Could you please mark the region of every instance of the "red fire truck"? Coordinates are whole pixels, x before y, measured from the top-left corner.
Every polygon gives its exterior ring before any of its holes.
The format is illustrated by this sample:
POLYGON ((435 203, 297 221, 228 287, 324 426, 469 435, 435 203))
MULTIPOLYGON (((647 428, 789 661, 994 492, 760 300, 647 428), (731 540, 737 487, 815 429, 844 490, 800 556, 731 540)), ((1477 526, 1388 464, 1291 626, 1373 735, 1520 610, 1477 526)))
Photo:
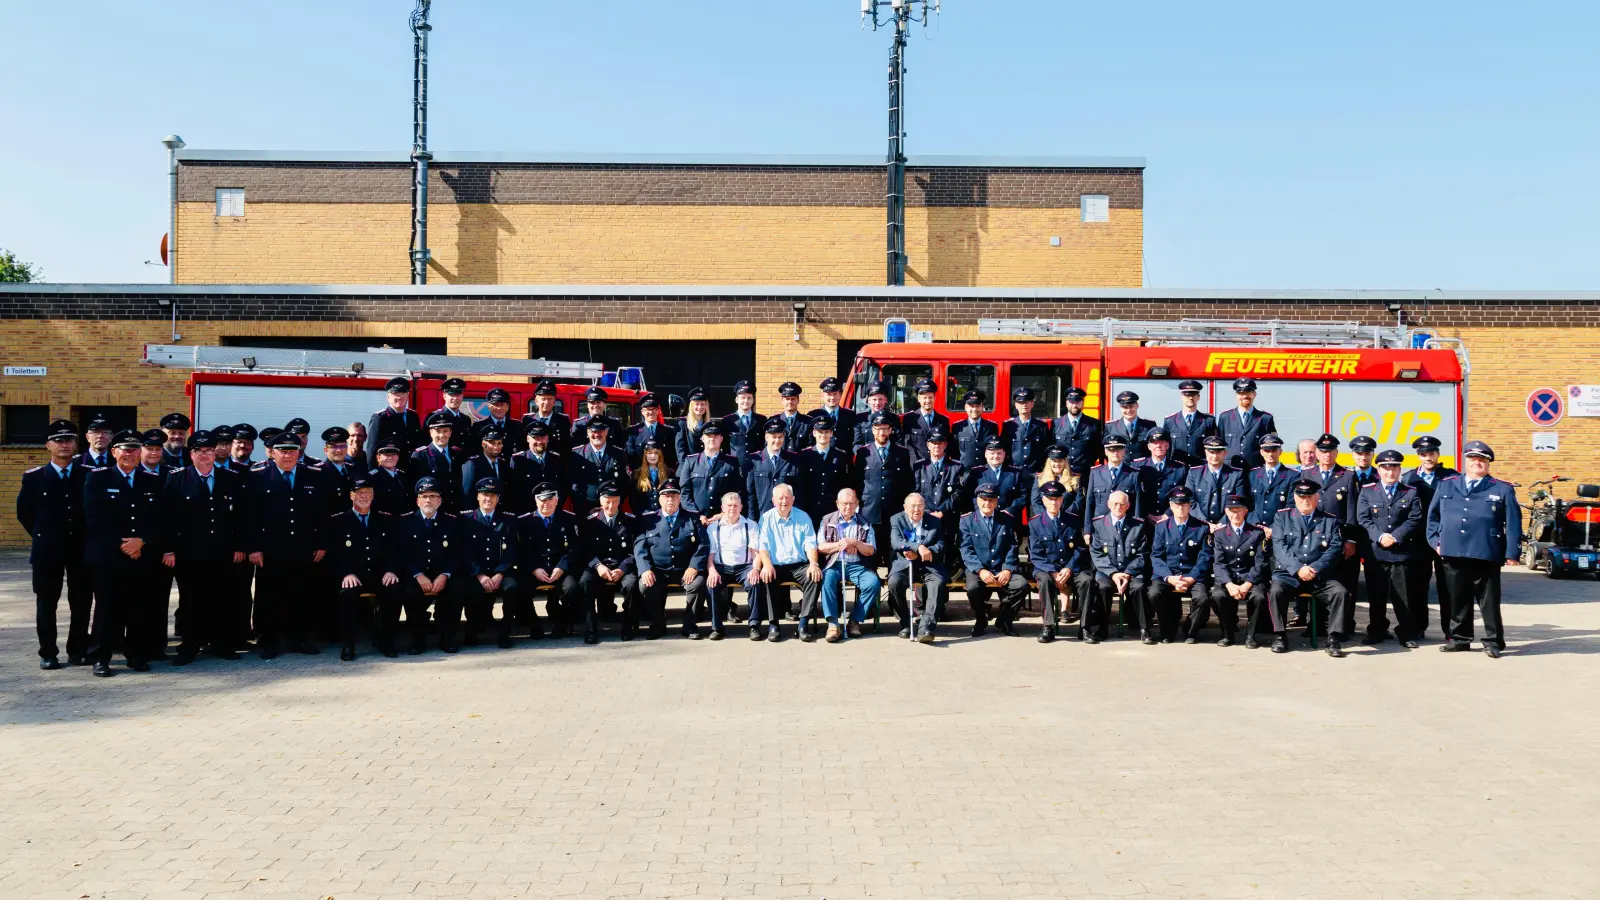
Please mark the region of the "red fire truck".
POLYGON ((1001 422, 1010 412, 1009 393, 1018 386, 1032 387, 1037 399, 1035 416, 1050 418, 1063 414, 1062 392, 1071 385, 1086 391, 1086 412, 1101 418, 1118 415, 1112 398, 1125 389, 1140 395, 1140 415, 1157 421, 1180 409, 1177 384, 1191 378, 1204 385, 1199 409, 1215 414, 1234 406, 1233 380, 1245 375, 1258 381, 1257 407, 1272 412, 1289 449, 1300 439, 1331 432, 1345 441, 1362 433, 1376 439, 1380 449, 1398 449, 1415 465, 1411 441, 1427 433, 1441 439, 1441 463, 1453 466, 1463 439, 1469 363, 1464 345, 1418 331, 1343 323, 1281 322, 1130 322, 1109 320, 981 320, 979 333, 1048 340, 965 343, 875 343, 859 350, 845 401, 864 411, 866 383, 881 379, 891 388, 890 404, 900 411, 916 408, 914 383, 927 376, 942 387, 936 406, 955 421, 964 416, 963 394, 976 387, 990 400, 985 417, 1001 422))
MULTIPOLYGON (((641 370, 602 371, 601 364, 412 354, 382 350, 363 352, 289 350, 276 348, 145 345, 143 361, 150 366, 194 368, 185 388, 196 429, 247 422, 259 427, 278 426, 297 416, 308 420, 314 440, 327 427, 367 421, 373 412, 386 407, 385 382, 398 374, 412 378, 411 407, 423 415, 443 405, 441 386, 447 375, 463 377, 467 383, 465 406, 478 418, 487 416, 486 395, 491 388, 501 387, 511 394, 511 417, 516 418, 534 409, 533 393, 538 379, 549 378, 556 381, 557 407, 575 420, 585 413, 584 394, 595 383, 606 386, 608 413, 628 425, 636 419, 636 401, 646 391, 641 370)), ((506 448, 509 453, 526 448, 506 448)))

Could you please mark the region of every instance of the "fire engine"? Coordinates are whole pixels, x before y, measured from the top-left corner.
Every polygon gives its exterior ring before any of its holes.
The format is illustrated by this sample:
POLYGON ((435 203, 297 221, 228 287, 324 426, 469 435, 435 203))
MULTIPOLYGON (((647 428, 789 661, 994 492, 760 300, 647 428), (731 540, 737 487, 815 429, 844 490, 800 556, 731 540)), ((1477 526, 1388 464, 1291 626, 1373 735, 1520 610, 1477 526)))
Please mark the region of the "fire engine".
POLYGON ((1462 343, 1418 330, 1334 322, 1191 320, 1152 323, 1120 320, 981 319, 979 334, 1032 339, 966 343, 873 343, 858 351, 844 401, 864 412, 866 384, 881 379, 891 391, 890 404, 902 411, 916 408, 914 389, 918 379, 931 378, 942 387, 935 406, 956 421, 966 416, 961 397, 970 389, 981 390, 989 401, 985 416, 999 423, 1009 415, 1011 390, 1025 385, 1035 392, 1037 417, 1052 418, 1063 414, 1062 392, 1073 385, 1086 391, 1085 412, 1103 419, 1118 415, 1111 398, 1128 389, 1140 396, 1140 415, 1157 421, 1180 409, 1177 386, 1181 380, 1196 379, 1203 385, 1200 410, 1215 414, 1234 406, 1233 380, 1246 375, 1258 383, 1257 407, 1272 413, 1287 445, 1328 432, 1347 440, 1358 435, 1372 436, 1380 449, 1399 449, 1415 465, 1412 441, 1425 433, 1441 439, 1441 464, 1453 466, 1465 431, 1470 359, 1462 343))
MULTIPOLYGON (((646 390, 642 371, 633 367, 607 372, 597 363, 410 354, 381 347, 364 352, 297 350, 276 348, 145 345, 142 362, 150 366, 193 368, 184 390, 191 400, 191 419, 199 429, 240 422, 279 426, 296 416, 307 419, 315 436, 328 427, 363 422, 386 405, 384 383, 399 374, 412 378, 411 407, 423 415, 444 405, 441 386, 446 375, 463 377, 467 383, 463 407, 478 418, 487 417, 486 394, 497 386, 511 394, 511 417, 518 418, 534 409, 533 392, 540 378, 556 381, 557 408, 575 420, 586 412, 583 394, 596 383, 607 388, 607 412, 627 425, 636 419, 636 403, 646 390)), ((673 397, 666 406, 682 406, 682 401, 673 397)))

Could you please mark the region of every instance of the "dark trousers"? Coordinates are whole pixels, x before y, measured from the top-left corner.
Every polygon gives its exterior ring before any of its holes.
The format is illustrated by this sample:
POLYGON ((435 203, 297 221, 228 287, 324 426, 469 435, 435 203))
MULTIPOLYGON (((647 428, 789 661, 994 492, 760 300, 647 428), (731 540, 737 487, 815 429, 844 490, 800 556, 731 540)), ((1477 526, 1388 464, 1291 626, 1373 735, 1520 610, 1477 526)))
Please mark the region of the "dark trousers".
POLYGON ((1063 616, 1078 610, 1080 616, 1084 603, 1083 596, 1094 589, 1094 575, 1086 570, 1073 573, 1067 590, 1059 589, 1051 573, 1035 572, 1042 608, 1043 624, 1046 632, 1054 634, 1063 616))
MULTIPOLYGON (((1416 627, 1418 619, 1410 591, 1411 583, 1415 580, 1410 571, 1425 564, 1419 560, 1407 562, 1386 562, 1367 559, 1364 563, 1367 571, 1367 596, 1369 607, 1369 619, 1366 634, 1374 638, 1386 636, 1390 628, 1386 609, 1392 605, 1395 620, 1394 635, 1400 642, 1417 637, 1416 627)), ((1425 610, 1421 621, 1426 622, 1425 610)))
POLYGON ((93 661, 108 662, 114 652, 121 650, 129 661, 146 659, 140 654, 153 643, 149 635, 150 629, 146 617, 150 606, 149 597, 152 574, 147 564, 129 560, 129 564, 112 564, 93 567, 96 600, 90 630, 88 657, 93 661))
POLYGON ((599 638, 601 609, 612 609, 619 589, 623 596, 624 616, 623 632, 630 638, 634 632, 630 622, 628 609, 637 612, 638 604, 637 596, 639 589, 637 575, 631 572, 626 572, 618 582, 607 582, 591 567, 585 571, 579 580, 580 588, 584 598, 584 627, 586 636, 599 638))
POLYGON ((402 605, 400 585, 384 586, 379 574, 361 575, 362 585, 351 588, 339 588, 337 599, 340 639, 343 644, 355 645, 362 622, 371 622, 373 630, 373 645, 381 650, 393 650, 402 605))
POLYGON ((801 589, 802 599, 798 618, 803 629, 804 624, 820 614, 821 579, 813 580, 808 575, 809 561, 801 561, 787 564, 773 563, 775 576, 773 581, 760 586, 758 598, 751 602, 748 623, 752 628, 760 626, 764 615, 768 625, 777 626, 780 617, 790 608, 788 583, 792 583, 801 589))
POLYGON ((1009 581, 1003 586, 996 588, 983 583, 976 572, 968 572, 966 584, 966 594, 975 616, 975 629, 986 628, 988 623, 988 602, 996 593, 1000 597, 994 620, 1003 627, 1013 622, 1027 599, 1029 591, 1028 584, 1020 575, 1013 573, 1009 581))
MULTIPOLYGON (((428 608, 432 605, 434 618, 441 643, 446 643, 460 628, 462 613, 461 587, 458 583, 458 575, 447 578, 443 591, 434 595, 425 594, 414 576, 401 576, 402 603, 408 627, 415 642, 424 642, 429 619, 428 608)), ((440 573, 423 573, 430 581, 440 573)))
POLYGON ((1503 649, 1505 645, 1501 612, 1501 560, 1482 560, 1459 557, 1443 557, 1445 577, 1450 596, 1450 613, 1446 630, 1446 640, 1471 642, 1474 635, 1473 606, 1477 605, 1482 619, 1484 645, 1493 644, 1503 649))
POLYGON ((1126 612, 1130 602, 1136 610, 1132 619, 1144 633, 1148 628, 1148 616, 1145 602, 1147 587, 1144 576, 1134 576, 1127 585, 1126 592, 1119 597, 1115 584, 1108 575, 1096 571, 1094 575, 1094 587, 1090 591, 1080 622, 1080 636, 1091 633, 1102 639, 1107 636, 1111 606, 1117 603, 1124 619, 1128 618, 1126 612))
POLYGON ((69 609, 69 622, 66 649, 69 657, 83 657, 87 654, 94 592, 93 573, 87 565, 80 562, 68 563, 56 561, 34 564, 32 571, 33 590, 36 596, 36 627, 40 659, 55 659, 59 655, 57 617, 64 579, 69 609))
POLYGON ((460 575, 463 601, 467 621, 466 632, 469 640, 473 640, 497 625, 493 615, 494 602, 498 599, 502 608, 498 626, 499 635, 507 638, 511 635, 521 599, 521 588, 516 578, 508 573, 502 580, 499 590, 492 592, 487 591, 475 575, 460 575))
MULTIPOLYGON (((1207 625, 1212 611, 1216 614, 1222 637, 1232 641, 1237 635, 1239 616, 1239 603, 1221 586, 1207 586, 1203 592, 1191 594, 1191 610, 1184 630, 1185 638, 1199 638, 1201 632, 1207 625)), ((1202 585, 1198 584, 1194 587, 1198 590, 1202 585)))
POLYGON ((1414 618, 1413 635, 1419 638, 1427 631, 1429 624, 1428 593, 1430 578, 1433 582, 1438 596, 1440 628, 1442 632, 1448 633, 1449 612, 1451 607, 1450 592, 1443 561, 1431 547, 1419 552, 1419 558, 1414 561, 1410 570, 1407 589, 1414 618))
POLYGON ((733 605, 733 592, 736 587, 743 586, 746 604, 751 608, 750 616, 753 622, 758 614, 754 608, 761 602, 764 592, 761 585, 751 582, 754 567, 748 564, 744 566, 725 566, 720 564, 716 566, 720 581, 716 588, 706 587, 710 609, 710 619, 712 630, 716 632, 724 632, 724 613, 733 605))
POLYGON ((539 581, 533 574, 527 573, 519 578, 526 595, 525 601, 518 605, 519 612, 526 618, 526 625, 531 636, 542 635, 543 630, 534 602, 542 596, 546 603, 545 617, 551 622, 552 636, 561 637, 569 634, 573 625, 584 620, 584 598, 577 576, 564 572, 558 581, 548 583, 539 581))
POLYGON ((255 606, 255 625, 258 643, 274 649, 282 639, 296 645, 308 641, 313 624, 312 611, 312 599, 308 592, 309 563, 285 562, 274 563, 269 559, 266 564, 257 568, 257 590, 255 606))
MULTIPOLYGON (((1155 624, 1159 639, 1170 642, 1176 640, 1183 627, 1182 602, 1185 595, 1191 599, 1191 609, 1197 606, 1204 609, 1207 600, 1209 587, 1199 580, 1186 593, 1180 593, 1162 577, 1154 577, 1145 592, 1153 618, 1150 623, 1155 624)), ((1147 630, 1145 624, 1141 622, 1141 631, 1147 630)))
POLYGON ((232 630, 234 610, 230 594, 232 571, 232 561, 193 561, 180 556, 174 573, 179 587, 180 607, 185 612, 181 646, 184 652, 196 652, 205 646, 215 652, 234 650, 232 630))
POLYGON ((942 604, 946 589, 947 573, 931 563, 919 562, 890 572, 886 585, 887 602, 891 610, 899 617, 901 630, 913 630, 913 634, 931 631, 935 628, 938 611, 942 604))
POLYGON ((234 615, 233 633, 235 649, 243 649, 253 633, 252 618, 254 603, 253 598, 257 568, 247 561, 232 567, 234 615))
POLYGON ((1346 633, 1344 629, 1348 617, 1352 617, 1350 595, 1343 583, 1335 578, 1322 578, 1310 582, 1274 577, 1269 593, 1268 609, 1270 622, 1273 632, 1281 634, 1287 630, 1289 604, 1301 593, 1308 593, 1327 613, 1321 617, 1322 626, 1328 637, 1343 640, 1346 633))
POLYGON ((648 635, 660 636, 666 633, 665 604, 666 596, 672 584, 681 584, 686 594, 685 606, 682 618, 682 633, 687 634, 698 630, 698 620, 708 612, 709 599, 706 595, 703 573, 687 583, 682 582, 683 570, 654 567, 655 583, 647 587, 640 583, 637 596, 641 602, 625 613, 624 632, 631 633, 636 630, 641 619, 648 620, 648 635))

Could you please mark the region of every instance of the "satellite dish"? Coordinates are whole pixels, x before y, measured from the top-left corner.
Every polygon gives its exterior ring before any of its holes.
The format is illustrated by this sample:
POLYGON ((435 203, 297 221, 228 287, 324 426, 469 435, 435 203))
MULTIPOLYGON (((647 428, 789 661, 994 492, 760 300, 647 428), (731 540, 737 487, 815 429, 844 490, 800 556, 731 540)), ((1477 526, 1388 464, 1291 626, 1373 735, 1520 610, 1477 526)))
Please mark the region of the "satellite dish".
POLYGON ((163 234, 160 243, 160 258, 163 265, 169 265, 168 258, 168 234, 163 234))

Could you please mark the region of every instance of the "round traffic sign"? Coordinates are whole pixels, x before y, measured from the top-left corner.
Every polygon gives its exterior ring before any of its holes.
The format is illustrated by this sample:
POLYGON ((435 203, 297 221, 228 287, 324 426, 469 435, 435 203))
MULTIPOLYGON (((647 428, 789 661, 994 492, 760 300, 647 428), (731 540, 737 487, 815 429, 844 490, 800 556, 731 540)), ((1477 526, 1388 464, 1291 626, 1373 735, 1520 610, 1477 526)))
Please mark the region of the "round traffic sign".
POLYGON ((1526 411, 1529 418, 1535 425, 1552 426, 1558 423, 1564 416, 1564 398, 1560 392, 1547 388, 1540 388, 1531 392, 1526 401, 1526 411))

